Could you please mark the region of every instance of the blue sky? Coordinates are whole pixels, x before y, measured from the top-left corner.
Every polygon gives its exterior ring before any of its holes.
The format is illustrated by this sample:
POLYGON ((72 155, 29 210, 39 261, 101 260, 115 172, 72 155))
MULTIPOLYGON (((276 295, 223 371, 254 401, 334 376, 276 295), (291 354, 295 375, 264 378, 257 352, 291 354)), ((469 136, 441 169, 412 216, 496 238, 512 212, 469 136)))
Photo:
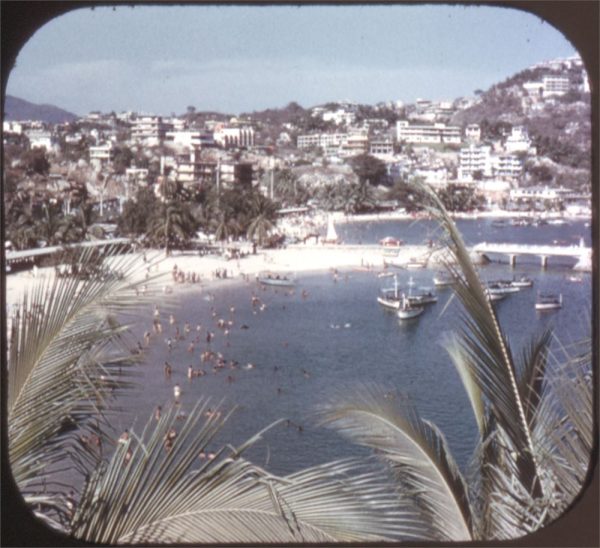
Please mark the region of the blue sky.
POLYGON ((281 107, 294 100, 306 108, 329 101, 348 99, 363 103, 393 100, 412 102, 418 97, 440 100, 472 95, 475 89, 484 89, 537 62, 575 54, 575 49, 556 29, 533 15, 513 9, 483 6, 405 5, 330 6, 171 6, 80 9, 60 17, 41 28, 23 48, 7 84, 7 93, 37 103, 51 103, 81 115, 93 110, 110 111, 134 110, 164 114, 185 112, 187 106, 236 114, 272 107, 281 107))

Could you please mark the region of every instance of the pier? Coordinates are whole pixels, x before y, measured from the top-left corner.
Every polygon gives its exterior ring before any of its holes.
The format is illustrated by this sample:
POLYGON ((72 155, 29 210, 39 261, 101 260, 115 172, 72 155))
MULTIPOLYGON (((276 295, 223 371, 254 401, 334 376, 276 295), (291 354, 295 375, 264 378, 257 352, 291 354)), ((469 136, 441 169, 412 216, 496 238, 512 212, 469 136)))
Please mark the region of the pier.
POLYGON ((518 256, 528 255, 532 255, 540 257, 541 266, 546 269, 549 257, 569 257, 578 260, 573 269, 587 271, 591 270, 591 248, 583 246, 583 241, 579 245, 565 246, 547 245, 500 243, 489 243, 485 242, 474 245, 472 251, 480 255, 492 254, 499 254, 508 256, 509 264, 514 267, 518 256))

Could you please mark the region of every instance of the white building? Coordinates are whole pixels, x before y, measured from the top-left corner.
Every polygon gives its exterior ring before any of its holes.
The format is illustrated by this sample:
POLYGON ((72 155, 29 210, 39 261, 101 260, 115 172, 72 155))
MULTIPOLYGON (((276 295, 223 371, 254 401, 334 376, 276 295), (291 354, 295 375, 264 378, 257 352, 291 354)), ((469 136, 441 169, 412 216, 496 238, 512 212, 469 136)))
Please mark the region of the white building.
POLYGON ((468 124, 465 129, 465 139, 469 142, 474 143, 478 143, 481 138, 481 127, 477 124, 468 124))
POLYGON ((376 156, 386 156, 393 155, 394 149, 393 142, 390 140, 374 140, 370 142, 369 154, 376 156))
POLYGON ((317 147, 323 148, 330 147, 339 147, 342 143, 346 141, 348 137, 348 133, 325 133, 321 134, 313 134, 299 135, 297 138, 297 148, 303 149, 317 147))
POLYGON ((110 164, 114 157, 114 153, 113 144, 110 140, 106 143, 89 147, 89 153, 90 163, 94 168, 98 170, 105 166, 110 164))
POLYGON ((132 126, 131 139, 135 142, 139 142, 151 146, 155 146, 160 144, 164 141, 167 131, 172 130, 172 126, 166 122, 159 116, 144 116, 134 120, 132 126))
POLYGON ((523 167, 521 159, 518 156, 511 154, 492 156, 492 169, 494 176, 502 178, 517 179, 522 175, 523 167))
POLYGON ((322 117, 323 121, 330 121, 338 125, 349 125, 355 122, 356 116, 353 112, 350 112, 343 109, 339 109, 335 111, 326 111, 322 113, 322 117))
POLYGON ((447 144, 460 144, 461 140, 461 129, 456 126, 447 126, 443 123, 438 123, 431 125, 411 125, 405 119, 397 122, 396 126, 397 140, 401 142, 428 144, 446 143, 447 144))
POLYGON ((474 174, 478 172, 485 177, 491 177, 492 173, 491 146, 487 145, 478 145, 472 144, 467 147, 463 147, 460 152, 459 158, 458 179, 467 181, 472 179, 474 174))
POLYGON ((570 87, 570 82, 568 77, 552 76, 544 76, 542 80, 543 85, 544 89, 543 93, 544 97, 551 96, 558 96, 563 95, 569 91, 570 87))
POLYGON ((255 130, 250 126, 242 126, 238 127, 221 125, 214 129, 214 141, 221 146, 225 148, 229 148, 234 147, 239 148, 252 147, 255 143, 255 130))
POLYGON ((531 147, 531 141, 528 135, 526 128, 522 126, 516 126, 512 128, 511 133, 506 139, 504 144, 504 148, 507 153, 524 152, 528 152, 531 147))
POLYGON ((22 135, 23 131, 23 126, 21 122, 13 121, 8 121, 4 120, 3 123, 3 133, 10 133, 22 135))
POLYGON ((191 148, 195 146, 200 146, 202 136, 200 130, 187 130, 183 129, 181 130, 167 131, 165 135, 165 142, 177 146, 191 148))
POLYGON ((560 201, 573 192, 568 189, 560 188, 554 188, 537 186, 535 187, 531 187, 517 188, 510 191, 510 196, 511 200, 516 200, 521 199, 539 201, 560 201))
POLYGON ((49 131, 39 130, 26 130, 25 134, 29 141, 31 148, 44 148, 48 151, 52 150, 54 142, 51 134, 49 131))

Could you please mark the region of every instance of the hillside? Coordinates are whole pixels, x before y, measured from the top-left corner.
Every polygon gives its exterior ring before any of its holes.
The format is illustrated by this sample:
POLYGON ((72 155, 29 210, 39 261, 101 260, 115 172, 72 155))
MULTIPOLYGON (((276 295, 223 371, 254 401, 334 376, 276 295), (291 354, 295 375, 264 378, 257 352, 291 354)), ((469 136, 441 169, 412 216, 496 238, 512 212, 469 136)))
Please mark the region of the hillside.
POLYGON ((477 122, 481 127, 483 140, 490 140, 501 138, 513 126, 521 125, 526 128, 539 154, 566 168, 590 168, 591 152, 591 96, 578 89, 583 81, 581 69, 574 68, 561 70, 538 67, 522 71, 504 81, 493 86, 485 92, 478 92, 479 100, 475 105, 455 114, 450 123, 461 126, 477 122), (538 81, 544 76, 568 76, 573 86, 572 90, 565 94, 543 101, 532 101, 522 86, 525 82, 538 81))
POLYGON ((58 123, 72 122, 79 117, 72 113, 53 105, 43 104, 35 104, 19 98, 10 95, 6 95, 4 110, 4 118, 9 121, 36 120, 51 124, 58 123))

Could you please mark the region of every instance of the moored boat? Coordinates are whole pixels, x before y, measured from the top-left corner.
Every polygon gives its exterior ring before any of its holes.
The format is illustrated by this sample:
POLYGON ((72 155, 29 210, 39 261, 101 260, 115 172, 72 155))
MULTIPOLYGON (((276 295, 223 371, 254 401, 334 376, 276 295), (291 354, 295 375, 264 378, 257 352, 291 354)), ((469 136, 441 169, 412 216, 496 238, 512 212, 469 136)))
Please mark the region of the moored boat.
POLYGON ((547 310, 551 310, 558 309, 562 308, 562 293, 558 295, 554 294, 538 294, 538 296, 535 305, 535 309, 540 311, 547 310))
POLYGON ((512 281, 500 280, 496 280, 487 283, 487 288, 490 294, 506 294, 515 293, 520 291, 520 287, 512 284, 512 281))
POLYGON ((400 247, 403 243, 403 241, 392 237, 391 236, 387 236, 379 241, 379 244, 384 247, 391 247, 395 248, 400 247))
POLYGON ((454 281, 450 276, 443 272, 438 272, 433 278, 433 282, 436 287, 445 287, 453 285, 454 281))
POLYGON ((516 275, 511 282, 511 286, 519 288, 528 287, 532 287, 533 285, 533 280, 525 275, 521 275, 521 276, 517 278, 516 275))
POLYGON ((416 306, 411 304, 404 294, 402 298, 397 314, 399 319, 410 319, 419 316, 425 309, 421 306, 416 306))
POLYGON ((386 308, 396 310, 400 309, 401 299, 398 290, 398 281, 396 275, 394 275, 394 288, 382 289, 381 294, 377 299, 378 303, 386 308))

